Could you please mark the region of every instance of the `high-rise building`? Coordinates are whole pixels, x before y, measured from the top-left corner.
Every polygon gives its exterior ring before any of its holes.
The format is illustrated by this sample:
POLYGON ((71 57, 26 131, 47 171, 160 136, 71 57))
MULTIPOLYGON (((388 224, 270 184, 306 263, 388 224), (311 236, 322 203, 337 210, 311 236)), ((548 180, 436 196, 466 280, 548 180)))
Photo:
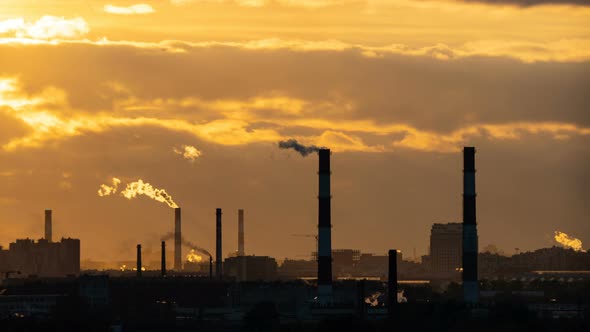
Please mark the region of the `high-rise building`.
POLYGON ((458 279, 461 275, 460 270, 462 266, 462 238, 463 230, 462 223, 455 223, 439 224, 437 223, 432 225, 430 240, 430 249, 431 271, 434 278, 453 279, 458 279))
POLYGON ((24 276, 32 275, 52 277, 57 277, 71 275, 78 275, 80 272, 80 240, 67 238, 62 238, 60 242, 49 242, 45 239, 41 239, 37 241, 29 239, 18 239, 14 243, 10 243, 8 250, 3 250, 0 254, 3 258, 0 262, 0 271, 7 271, 11 270, 18 271, 24 276))

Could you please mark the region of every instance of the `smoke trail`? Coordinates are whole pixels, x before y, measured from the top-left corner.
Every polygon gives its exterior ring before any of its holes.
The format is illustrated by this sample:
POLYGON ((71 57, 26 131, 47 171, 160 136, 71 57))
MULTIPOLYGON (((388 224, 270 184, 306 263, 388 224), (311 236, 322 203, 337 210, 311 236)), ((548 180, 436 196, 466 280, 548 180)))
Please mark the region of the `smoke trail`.
POLYGON ((299 143, 296 139, 291 139, 284 141, 280 141, 278 144, 280 149, 293 149, 299 153, 304 157, 314 152, 318 152, 321 149, 323 149, 323 147, 319 147, 314 145, 308 146, 303 145, 299 143))
POLYGON ((563 246, 567 248, 570 248, 576 251, 585 252, 583 249, 582 245, 582 241, 576 238, 572 237, 571 237, 567 234, 559 231, 555 231, 554 240, 563 246))
POLYGON ((127 184, 127 187, 121 193, 121 195, 128 199, 132 199, 139 195, 144 195, 149 197, 155 200, 166 204, 172 208, 177 208, 178 206, 173 200, 171 196, 163 189, 159 189, 155 188, 149 183, 144 183, 140 178, 138 181, 127 184))
POLYGON ((121 183, 121 180, 113 176, 112 181, 112 186, 107 185, 105 184, 101 184, 99 189, 98 191, 98 195, 102 197, 104 196, 108 196, 117 192, 119 184, 121 183))
MULTIPOLYGON (((212 256, 206 249, 202 248, 191 242, 187 240, 183 237, 181 237, 182 246, 183 245, 201 253, 207 256, 212 257, 212 256)), ((164 241, 174 239, 175 234, 171 232, 168 233, 161 237, 161 241, 164 241)))

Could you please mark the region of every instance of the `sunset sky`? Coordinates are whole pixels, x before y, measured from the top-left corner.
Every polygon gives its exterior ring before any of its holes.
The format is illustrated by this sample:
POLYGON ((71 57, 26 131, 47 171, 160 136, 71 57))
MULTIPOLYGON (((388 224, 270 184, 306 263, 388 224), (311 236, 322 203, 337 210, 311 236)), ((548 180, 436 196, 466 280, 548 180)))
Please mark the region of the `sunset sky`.
POLYGON ((431 224, 462 221, 462 146, 476 146, 479 248, 493 243, 508 253, 551 246, 554 230, 563 231, 590 243, 590 0, 265 0, 0 0, 0 245, 6 246, 17 238, 40 238, 43 234, 43 209, 54 209, 54 238, 74 237, 82 240, 82 259, 105 260, 133 259, 137 242, 157 251, 160 236, 173 230, 173 210, 166 204, 142 196, 129 200, 119 194, 99 196, 100 184, 112 185, 113 176, 121 180, 120 188, 140 179, 166 191, 183 210, 183 231, 186 238, 208 249, 214 249, 215 208, 224 208, 224 252, 237 251, 237 208, 246 210, 246 253, 304 259, 315 247, 313 240, 291 235, 317 233, 317 156, 300 157, 295 151, 278 149, 278 141, 291 138, 332 149, 332 246, 384 254, 388 248, 402 249, 404 257, 427 254, 431 224))

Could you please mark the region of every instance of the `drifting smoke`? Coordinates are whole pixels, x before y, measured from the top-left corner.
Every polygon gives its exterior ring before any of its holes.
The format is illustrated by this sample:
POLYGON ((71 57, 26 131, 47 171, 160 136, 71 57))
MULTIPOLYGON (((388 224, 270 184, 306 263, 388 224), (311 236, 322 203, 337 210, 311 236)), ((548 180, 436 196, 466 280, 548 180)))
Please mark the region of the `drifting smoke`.
MULTIPOLYGON (((145 195, 155 200, 166 204, 172 208, 177 208, 178 206, 173 200, 171 196, 163 189, 154 188, 151 184, 142 182, 144 181, 140 179, 138 181, 127 184, 126 188, 119 194, 128 199, 132 199, 140 195, 145 195)), ((121 184, 121 180, 117 178, 112 178, 112 186, 101 184, 97 194, 102 197, 116 194, 119 186, 121 184)))
MULTIPOLYGON (((191 248, 191 251, 199 252, 200 253, 207 256, 212 257, 212 255, 205 249, 198 246, 182 237, 181 239, 182 245, 191 248)), ((171 232, 164 235, 161 239, 161 241, 164 241, 174 239, 175 234, 171 232)), ((188 256, 187 254, 187 258, 188 260, 188 256)))
POLYGON ((112 177, 112 186, 107 185, 105 184, 101 184, 99 189, 98 191, 98 195, 102 197, 104 196, 108 196, 117 192, 119 184, 122 183, 120 179, 114 177, 113 179, 112 177))
POLYGON ((155 200, 166 204, 172 208, 178 208, 178 206, 173 200, 171 196, 163 189, 159 189, 155 188, 149 183, 144 183, 140 178, 138 181, 127 184, 127 187, 121 193, 121 195, 128 199, 132 199, 140 195, 144 195, 149 197, 155 200))
POLYGON ((554 240, 563 246, 567 248, 570 248, 576 251, 585 252, 583 249, 582 245, 582 241, 576 238, 572 237, 571 237, 567 234, 559 231, 555 231, 554 240))
POLYGON ((193 146, 187 145, 183 145, 180 149, 178 148, 173 148, 174 153, 180 155, 185 159, 190 161, 193 162, 202 155, 202 152, 195 147, 193 146))
POLYGON ((307 146, 300 144, 297 140, 293 139, 291 139, 284 141, 280 141, 278 144, 280 149, 293 149, 299 153, 304 157, 312 153, 317 152, 321 149, 323 149, 322 147, 314 146, 316 145, 307 146))
POLYGON ((187 254, 186 259, 188 262, 195 263, 199 263, 203 261, 203 257, 199 255, 196 253, 195 249, 191 249, 189 253, 187 254))

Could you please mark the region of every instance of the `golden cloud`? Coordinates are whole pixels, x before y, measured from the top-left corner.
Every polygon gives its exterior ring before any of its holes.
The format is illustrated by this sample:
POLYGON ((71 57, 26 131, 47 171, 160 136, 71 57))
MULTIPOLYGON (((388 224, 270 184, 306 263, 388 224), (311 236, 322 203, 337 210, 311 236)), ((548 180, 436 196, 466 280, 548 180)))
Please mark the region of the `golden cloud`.
MULTIPOLYGON (((47 108, 47 104, 61 102, 64 109, 69 107, 65 98, 65 93, 55 88, 49 88, 37 95, 26 96, 20 92, 18 80, 14 78, 2 78, 0 82, 0 106, 5 105, 2 111, 28 125, 31 131, 20 137, 14 137, 1 147, 8 152, 24 148, 40 147, 52 141, 57 141, 91 132, 100 133, 116 128, 151 126, 188 134, 203 140, 222 145, 241 145, 255 143, 273 143, 294 136, 282 134, 285 129, 317 132, 321 134, 294 135, 302 142, 331 147, 336 151, 385 152, 400 148, 440 153, 455 152, 463 145, 478 137, 494 140, 519 140, 524 134, 544 134, 559 140, 575 136, 590 136, 590 129, 573 124, 556 122, 523 122, 496 124, 474 124, 446 133, 424 130, 402 123, 378 123, 373 120, 329 119, 318 116, 324 112, 314 112, 312 103, 299 99, 287 97, 258 97, 245 100, 226 100, 204 101, 193 98, 189 99, 189 105, 197 105, 217 114, 217 118, 205 121, 196 121, 176 116, 167 117, 165 112, 149 116, 131 116, 114 111, 89 114, 72 110, 71 115, 65 116, 47 108), (392 143, 371 145, 365 143, 361 135, 376 135, 392 143), (261 115, 250 110, 268 107, 274 111, 261 115), (301 111, 308 104, 311 112, 301 111), (60 97, 53 97, 51 91, 60 97), (283 114, 294 115, 287 118, 283 114)), ((339 103, 318 103, 325 108, 333 108, 333 114, 344 108, 339 103)), ((170 106, 188 102, 181 100, 173 102, 169 101, 160 105, 164 109, 175 108, 170 106)), ((187 153, 186 146, 182 155, 187 153)), ((191 149, 189 155, 195 155, 191 149)))
POLYGON ((38 39, 42 40, 63 39, 72 39, 79 38, 89 32, 89 28, 85 20, 80 17, 69 19, 63 17, 49 16, 44 16, 33 22, 26 22, 23 18, 17 18, 0 21, 0 37, 5 38, 13 38, 16 40, 23 40, 26 45, 26 39, 38 39))
POLYGON ((367 58, 376 58, 390 56, 406 56, 427 57, 442 61, 458 60, 473 57, 499 57, 512 58, 525 63, 546 62, 584 62, 590 60, 590 38, 579 38, 563 39, 547 43, 537 42, 502 40, 483 40, 470 42, 457 46, 452 46, 442 43, 421 47, 415 47, 402 44, 394 44, 379 46, 373 46, 343 42, 338 40, 311 41, 305 40, 287 40, 274 38, 241 42, 190 42, 174 40, 167 40, 159 42, 119 41, 110 40, 105 37, 94 41, 86 39, 39 39, 33 36, 22 36, 0 38, 0 44, 25 46, 31 45, 85 44, 99 46, 124 46, 161 51, 172 53, 185 53, 191 50, 224 47, 257 51, 274 51, 285 50, 295 52, 355 52, 367 58))
POLYGON ((138 4, 127 6, 117 6, 108 4, 103 7, 104 12, 111 14, 120 15, 141 15, 150 14, 155 12, 154 8, 148 4, 138 4))

